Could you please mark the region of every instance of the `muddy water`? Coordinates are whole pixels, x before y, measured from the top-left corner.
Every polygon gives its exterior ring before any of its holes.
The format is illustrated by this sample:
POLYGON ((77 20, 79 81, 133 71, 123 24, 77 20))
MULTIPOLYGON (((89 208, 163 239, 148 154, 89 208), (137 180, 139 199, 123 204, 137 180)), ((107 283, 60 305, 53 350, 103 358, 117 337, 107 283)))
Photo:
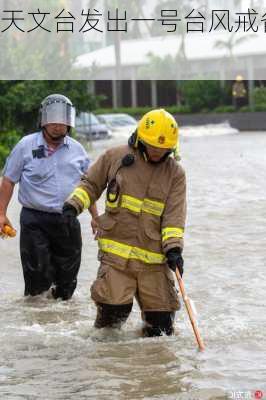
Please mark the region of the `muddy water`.
MULTIPOLYGON (((89 289, 97 270, 97 247, 91 236, 89 217, 85 214, 80 217, 83 233, 84 248, 78 288, 72 300, 66 303, 50 299, 44 296, 32 299, 23 299, 23 282, 18 249, 18 238, 0 242, 1 283, 0 288, 0 345, 1 353, 0 376, 0 400, 41 400, 129 399, 169 400, 180 399, 244 399, 255 398, 255 391, 260 390, 266 395, 265 253, 266 207, 266 133, 244 133, 234 135, 210 137, 188 137, 182 139, 183 163, 187 171, 188 183, 188 219, 185 254, 185 283, 187 291, 196 304, 200 330, 207 346, 205 353, 199 353, 184 308, 176 317, 177 336, 168 338, 143 339, 139 337, 140 324, 139 311, 136 304, 126 325, 121 332, 96 331, 93 327, 95 308, 90 298, 89 289)), ((20 208, 14 196, 8 213, 17 228, 20 208)), ((94 149, 93 158, 102 150, 103 144, 97 144, 94 149)), ((115 141, 109 140, 104 146, 114 145, 115 141)))

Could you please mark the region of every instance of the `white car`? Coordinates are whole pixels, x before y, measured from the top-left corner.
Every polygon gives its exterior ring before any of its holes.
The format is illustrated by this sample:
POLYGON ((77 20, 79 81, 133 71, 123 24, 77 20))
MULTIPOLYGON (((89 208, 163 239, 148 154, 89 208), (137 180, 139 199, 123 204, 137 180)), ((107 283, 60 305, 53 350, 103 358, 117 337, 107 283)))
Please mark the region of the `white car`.
POLYGON ((137 120, 133 117, 127 114, 121 113, 111 113, 109 114, 101 114, 97 115, 98 119, 103 123, 106 124, 109 129, 115 134, 115 133, 129 136, 131 134, 136 130, 137 126, 137 120))

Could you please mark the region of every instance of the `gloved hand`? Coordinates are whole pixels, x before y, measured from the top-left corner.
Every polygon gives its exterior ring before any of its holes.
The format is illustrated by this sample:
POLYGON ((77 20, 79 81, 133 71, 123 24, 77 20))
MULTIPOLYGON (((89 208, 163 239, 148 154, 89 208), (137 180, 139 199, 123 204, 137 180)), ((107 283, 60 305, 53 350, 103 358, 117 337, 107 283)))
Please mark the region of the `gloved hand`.
POLYGON ((77 215, 77 211, 75 208, 75 207, 68 203, 64 203, 62 211, 63 224, 67 225, 67 229, 69 230, 73 227, 76 222, 77 215))
POLYGON ((167 261, 169 268, 175 272, 177 267, 182 278, 183 273, 183 269, 184 261, 182 255, 182 249, 178 247, 176 247, 171 249, 166 253, 167 261))

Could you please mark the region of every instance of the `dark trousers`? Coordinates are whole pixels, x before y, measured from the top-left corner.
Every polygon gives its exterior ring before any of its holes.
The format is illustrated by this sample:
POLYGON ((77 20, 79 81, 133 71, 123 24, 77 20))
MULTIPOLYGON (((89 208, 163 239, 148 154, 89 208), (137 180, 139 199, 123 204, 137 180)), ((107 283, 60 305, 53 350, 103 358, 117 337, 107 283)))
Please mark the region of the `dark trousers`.
MULTIPOLYGON (((175 312, 159 311, 146 311, 142 313, 142 317, 145 323, 145 325, 142 330, 143 335, 147 337, 161 336, 165 334, 169 336, 174 334, 174 324, 175 312)), ((97 303, 97 313, 95 323, 95 328, 104 328, 108 327, 115 328, 120 328, 126 321, 132 309, 133 303, 126 304, 120 305, 114 305, 101 303, 97 303)))
POLYGON ((80 267, 81 259, 81 250, 82 244, 80 226, 78 219, 70 226, 64 222, 61 214, 49 213, 23 208, 21 212, 20 222, 21 226, 20 243, 20 247, 21 259, 25 284, 24 295, 37 295, 47 290, 53 285, 54 287, 52 291, 54 298, 61 298, 64 300, 70 299, 77 285, 77 275, 80 267))

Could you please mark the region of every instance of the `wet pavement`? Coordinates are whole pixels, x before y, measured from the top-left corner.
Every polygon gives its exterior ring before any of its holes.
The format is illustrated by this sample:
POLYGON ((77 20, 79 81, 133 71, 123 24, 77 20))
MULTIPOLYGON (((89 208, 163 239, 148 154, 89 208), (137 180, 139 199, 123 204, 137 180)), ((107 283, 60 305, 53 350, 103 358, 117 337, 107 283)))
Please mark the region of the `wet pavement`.
MULTIPOLYGON (((32 299, 23 299, 23 280, 19 257, 19 245, 18 238, 0 241, 1 276, 0 293, 0 342, 1 354, 0 377, 0 398, 4 400, 46 400, 125 399, 131 400, 142 399, 157 400, 256 398, 255 391, 261 390, 266 398, 265 278, 266 182, 266 133, 243 133, 219 136, 183 137, 181 145, 182 151, 182 162, 187 171, 188 191, 188 220, 185 241, 185 272, 184 279, 187 292, 196 304, 200 331, 206 343, 206 352, 199 353, 184 307, 176 317, 177 336, 146 339, 141 338, 139 334, 141 326, 138 305, 134 304, 133 312, 122 331, 94 330, 95 307, 90 297, 89 289, 97 270, 97 245, 92 236, 89 216, 84 214, 80 216, 82 226, 84 249, 77 291, 70 302, 56 301, 42 296, 32 299)), ((15 195, 10 206, 9 216, 17 229, 20 207, 15 195)), ((94 158, 105 147, 113 145, 119 140, 112 140, 95 144, 92 154, 94 158)))

